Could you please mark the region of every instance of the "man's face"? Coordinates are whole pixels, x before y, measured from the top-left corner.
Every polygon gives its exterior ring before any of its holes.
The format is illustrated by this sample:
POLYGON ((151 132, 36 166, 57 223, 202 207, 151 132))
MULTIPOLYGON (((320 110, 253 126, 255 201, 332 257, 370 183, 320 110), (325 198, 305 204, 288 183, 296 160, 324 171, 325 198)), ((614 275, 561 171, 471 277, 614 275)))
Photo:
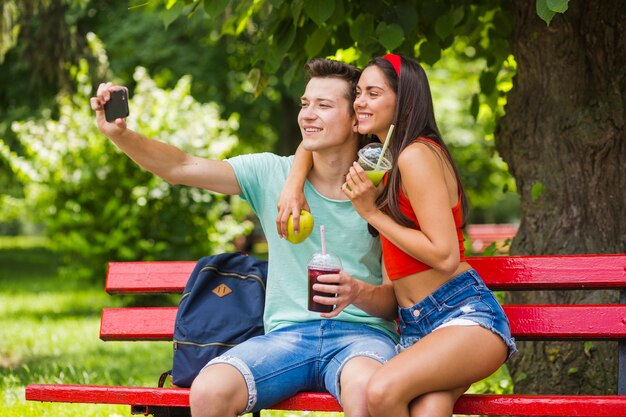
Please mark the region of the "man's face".
POLYGON ((351 113, 350 109, 352 105, 346 97, 348 85, 346 81, 335 78, 312 78, 308 83, 301 99, 301 109, 298 116, 298 123, 301 130, 303 147, 308 150, 317 151, 328 149, 334 146, 338 146, 355 139, 356 119, 351 113))

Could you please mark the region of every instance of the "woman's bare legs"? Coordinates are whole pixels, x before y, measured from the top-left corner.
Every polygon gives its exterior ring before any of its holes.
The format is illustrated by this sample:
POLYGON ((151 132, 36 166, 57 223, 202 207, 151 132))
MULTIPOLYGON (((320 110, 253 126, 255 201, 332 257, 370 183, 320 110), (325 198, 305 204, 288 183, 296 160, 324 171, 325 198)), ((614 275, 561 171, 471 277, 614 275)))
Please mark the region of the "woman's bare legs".
POLYGON ((452 415, 454 405, 458 399, 470 386, 466 386, 454 390, 448 391, 433 392, 422 395, 410 402, 409 409, 409 413, 411 417, 420 417, 424 416, 431 417, 448 417, 452 415))
POLYGON ((451 405, 462 393, 455 394, 462 389, 490 375, 500 367, 506 358, 508 348, 501 338, 489 330, 479 326, 450 326, 432 332, 421 340, 392 359, 373 375, 368 386, 368 409, 372 417, 382 417, 386 416, 409 417, 409 405, 416 399, 415 405, 410 408, 416 412, 433 404, 441 404, 446 397, 451 405), (421 403, 419 397, 433 393, 432 399, 426 396, 421 403))

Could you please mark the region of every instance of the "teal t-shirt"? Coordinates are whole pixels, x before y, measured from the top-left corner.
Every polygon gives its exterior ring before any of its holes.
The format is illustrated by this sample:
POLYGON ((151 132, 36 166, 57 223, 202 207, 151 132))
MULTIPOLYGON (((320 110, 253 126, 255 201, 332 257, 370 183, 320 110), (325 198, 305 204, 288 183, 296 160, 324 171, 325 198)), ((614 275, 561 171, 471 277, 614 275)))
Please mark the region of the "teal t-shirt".
MULTIPOLYGON (((293 157, 283 157, 268 153, 237 156, 227 160, 233 168, 242 192, 242 196, 251 206, 257 215, 268 242, 269 264, 264 321, 266 333, 290 324, 321 319, 320 314, 307 310, 308 280, 306 265, 311 255, 316 251, 321 250, 320 225, 325 225, 326 248, 341 259, 344 270, 355 278, 376 285, 381 285, 381 249, 380 240, 371 236, 367 229, 367 224, 357 213, 349 200, 335 200, 323 197, 307 180, 304 191, 314 219, 314 230, 304 242, 295 245, 279 237, 276 228, 277 204, 279 195, 293 162, 293 157)), ((351 304, 334 319, 366 324, 386 333, 396 340, 398 336, 394 322, 372 316, 351 304)))

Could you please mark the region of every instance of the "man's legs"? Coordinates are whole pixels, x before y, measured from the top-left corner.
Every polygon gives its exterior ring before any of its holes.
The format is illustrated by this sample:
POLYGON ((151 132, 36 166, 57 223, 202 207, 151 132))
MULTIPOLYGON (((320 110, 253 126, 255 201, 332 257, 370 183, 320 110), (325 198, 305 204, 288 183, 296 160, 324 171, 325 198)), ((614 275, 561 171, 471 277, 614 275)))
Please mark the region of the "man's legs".
POLYGON ((268 334, 250 339, 229 350, 224 354, 212 360, 198 376, 192 385, 190 399, 193 417, 233 416, 266 408, 301 391, 319 391, 321 387, 316 383, 317 367, 317 354, 320 349, 319 321, 293 325, 273 331, 268 334))
POLYGON ((342 370, 340 378, 341 394, 341 403, 344 409, 344 413, 346 417, 368 416, 366 392, 367 386, 371 376, 376 370, 382 366, 381 362, 366 356, 359 356, 348 361, 342 370))
POLYGON ((248 389, 244 377, 235 367, 225 364, 216 364, 206 368, 197 376, 192 385, 190 392, 190 404, 193 417, 207 417, 222 416, 235 417, 240 414, 245 410, 248 399, 248 389))
POLYGON ((265 408, 302 391, 322 391, 326 389, 342 403, 346 417, 358 417, 367 416, 366 389, 370 376, 395 354, 395 342, 388 336, 365 325, 325 320, 289 326, 249 340, 235 347, 213 361, 201 372, 192 385, 190 399, 193 417, 233 416, 265 408))
POLYGON ((366 391, 370 378, 386 362, 396 354, 396 348, 395 341, 389 336, 366 325, 327 320, 321 323, 323 338, 323 348, 320 354, 322 362, 327 363, 323 370, 324 385, 329 392, 339 400, 344 410, 345 417, 364 417, 368 416, 366 391))

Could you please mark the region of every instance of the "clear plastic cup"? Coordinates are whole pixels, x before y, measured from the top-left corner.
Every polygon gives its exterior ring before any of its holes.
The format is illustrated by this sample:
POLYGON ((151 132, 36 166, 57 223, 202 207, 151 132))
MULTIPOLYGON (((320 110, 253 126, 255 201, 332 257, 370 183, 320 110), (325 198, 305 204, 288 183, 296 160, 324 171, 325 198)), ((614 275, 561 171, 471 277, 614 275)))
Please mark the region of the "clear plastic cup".
POLYGON ((382 151, 383 145, 382 143, 371 143, 362 148, 358 152, 358 161, 359 163, 375 186, 377 186, 381 181, 385 173, 390 170, 392 166, 389 152, 386 151, 378 165, 378 161, 382 151))
POLYGON ((318 282, 317 278, 321 275, 332 274, 338 274, 342 268, 341 260, 334 254, 327 252, 324 254, 321 252, 315 252, 311 257, 307 264, 308 276, 308 310, 315 312, 327 313, 333 311, 335 305, 328 305, 316 303, 313 299, 314 296, 334 297, 336 295, 313 290, 312 286, 318 282))

